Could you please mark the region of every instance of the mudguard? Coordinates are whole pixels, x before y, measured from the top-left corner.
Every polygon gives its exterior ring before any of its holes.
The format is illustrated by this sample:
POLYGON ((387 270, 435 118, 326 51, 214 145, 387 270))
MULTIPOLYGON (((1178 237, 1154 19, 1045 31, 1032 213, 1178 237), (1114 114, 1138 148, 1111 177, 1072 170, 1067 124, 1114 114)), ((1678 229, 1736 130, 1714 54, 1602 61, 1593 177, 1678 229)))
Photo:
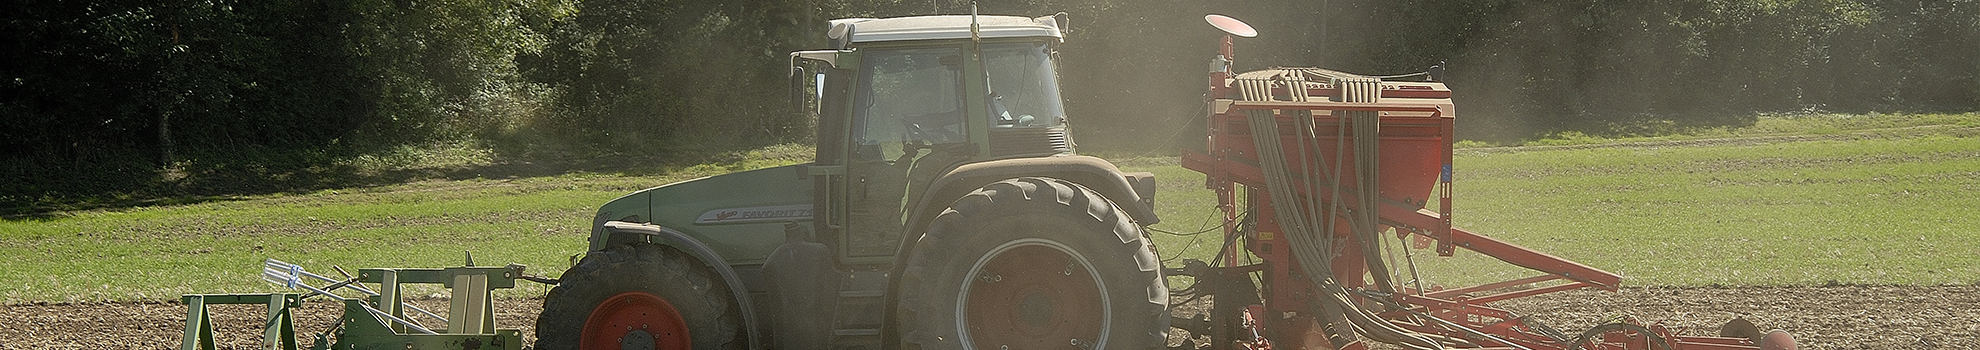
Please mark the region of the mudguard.
MULTIPOLYGON (((1155 224, 1160 220, 1153 211, 1154 177, 1153 173, 1124 173, 1111 163, 1099 158, 1084 156, 1054 156, 1038 158, 1021 158, 998 160, 961 165, 941 175, 929 188, 933 189, 914 201, 912 208, 917 208, 908 221, 909 232, 902 240, 891 272, 891 276, 901 276, 905 269, 909 252, 929 222, 954 200, 985 185, 1008 179, 1028 176, 1057 178, 1074 182, 1100 193, 1142 226, 1155 224)), ((895 321, 890 319, 883 327, 883 339, 894 339, 898 336, 895 321)), ((897 293, 888 292, 886 304, 888 318, 896 312, 897 293)), ((900 287, 897 279, 889 282, 888 291, 898 291, 900 287)), ((898 344, 890 344, 889 349, 896 348, 898 344)))
POLYGON ((1078 183, 1100 193, 1123 209, 1142 226, 1153 225, 1160 221, 1153 210, 1154 190, 1154 175, 1149 173, 1124 173, 1111 163, 1099 158, 1087 156, 1055 156, 1051 157, 1007 159, 967 164, 954 168, 940 176, 929 188, 934 189, 916 200, 913 207, 923 209, 915 211, 910 227, 917 232, 925 222, 951 201, 984 185, 1012 178, 1032 176, 1057 178, 1078 183))
POLYGON ((756 350, 765 349, 763 342, 764 336, 758 326, 757 314, 748 291, 737 271, 728 265, 723 258, 706 245, 681 232, 655 225, 617 221, 608 221, 598 226, 607 242, 640 242, 672 246, 690 254, 711 268, 728 284, 730 292, 740 310, 748 337, 748 349, 756 350))

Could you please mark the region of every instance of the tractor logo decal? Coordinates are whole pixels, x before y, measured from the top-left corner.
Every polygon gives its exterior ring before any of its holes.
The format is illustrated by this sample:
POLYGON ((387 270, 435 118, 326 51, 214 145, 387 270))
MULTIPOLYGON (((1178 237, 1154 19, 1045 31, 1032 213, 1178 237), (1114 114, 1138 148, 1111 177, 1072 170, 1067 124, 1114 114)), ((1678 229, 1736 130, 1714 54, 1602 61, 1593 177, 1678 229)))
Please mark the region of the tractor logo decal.
POLYGON ((699 224, 723 224, 746 223, 792 221, 810 220, 812 215, 812 206, 808 204, 798 205, 767 206, 739 208, 724 208, 707 211, 700 215, 694 223, 699 224))

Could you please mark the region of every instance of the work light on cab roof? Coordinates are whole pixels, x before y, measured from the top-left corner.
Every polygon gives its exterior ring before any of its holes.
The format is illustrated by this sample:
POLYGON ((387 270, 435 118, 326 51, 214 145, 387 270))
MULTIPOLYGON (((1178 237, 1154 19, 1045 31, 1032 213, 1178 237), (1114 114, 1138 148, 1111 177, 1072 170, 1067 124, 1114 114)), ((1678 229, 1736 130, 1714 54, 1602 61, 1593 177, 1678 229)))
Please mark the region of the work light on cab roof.
POLYGON ((1053 38, 1062 43, 1069 15, 1061 13, 1051 16, 1038 17, 947 15, 886 18, 852 18, 831 20, 827 36, 840 49, 852 44, 892 41, 914 41, 960 39, 972 38, 970 27, 973 18, 979 29, 976 36, 984 38, 1039 37, 1053 38))

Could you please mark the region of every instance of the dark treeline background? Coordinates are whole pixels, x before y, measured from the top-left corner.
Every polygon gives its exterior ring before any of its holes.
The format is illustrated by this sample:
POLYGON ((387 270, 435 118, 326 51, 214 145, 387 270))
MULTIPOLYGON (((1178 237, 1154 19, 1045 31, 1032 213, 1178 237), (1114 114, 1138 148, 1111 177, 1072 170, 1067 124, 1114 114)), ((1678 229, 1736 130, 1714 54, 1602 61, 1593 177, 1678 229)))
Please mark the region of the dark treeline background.
MULTIPOLYGON (((786 76, 787 51, 821 48, 827 18, 968 13, 962 0, 106 0, 13 2, 0 11, 0 120, 0 205, 13 211, 66 202, 164 198, 315 189, 358 182, 341 159, 436 143, 473 145, 515 162, 556 162, 577 159, 656 161, 810 139, 811 119, 788 111, 786 76)), ((1238 41, 1238 68, 1318 66, 1374 75, 1416 72, 1444 61, 1460 107, 1463 138, 1504 142, 1569 131, 1603 134, 1656 133, 1691 127, 1750 123, 1758 112, 1969 112, 1980 108, 1980 1, 1853 0, 1526 1, 1238 0, 989 0, 981 3, 983 14, 1044 15, 1067 11, 1074 18, 1062 56, 1063 87, 1083 150, 1133 152, 1198 147, 1204 74, 1220 33, 1201 22, 1203 14, 1223 13, 1248 21, 1264 34, 1238 41)))

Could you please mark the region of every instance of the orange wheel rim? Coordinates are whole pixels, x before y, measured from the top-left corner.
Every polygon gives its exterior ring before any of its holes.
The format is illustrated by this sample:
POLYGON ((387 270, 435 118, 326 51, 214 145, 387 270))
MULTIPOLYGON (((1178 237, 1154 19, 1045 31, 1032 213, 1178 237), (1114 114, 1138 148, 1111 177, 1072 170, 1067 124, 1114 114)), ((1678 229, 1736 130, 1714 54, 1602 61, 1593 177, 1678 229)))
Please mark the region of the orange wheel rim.
POLYGON ((580 348, 586 350, 644 348, 648 345, 657 350, 691 350, 692 344, 686 322, 677 310, 664 299, 645 292, 626 292, 613 296, 596 306, 586 321, 581 333, 580 348))
POLYGON ((1107 316, 1104 297, 1085 260, 1048 243, 1034 242, 995 249, 975 271, 962 306, 964 327, 972 346, 978 349, 1033 349, 1079 347, 1092 347, 1104 332, 1107 316))

